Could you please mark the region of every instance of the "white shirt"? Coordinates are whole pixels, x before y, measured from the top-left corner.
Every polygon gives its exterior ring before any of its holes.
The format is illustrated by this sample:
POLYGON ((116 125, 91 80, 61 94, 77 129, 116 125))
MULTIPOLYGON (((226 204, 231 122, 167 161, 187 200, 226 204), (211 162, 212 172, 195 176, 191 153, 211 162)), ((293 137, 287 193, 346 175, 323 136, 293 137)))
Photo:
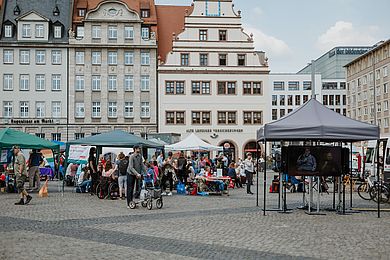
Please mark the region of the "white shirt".
POLYGON ((248 171, 253 173, 255 171, 253 161, 248 159, 245 159, 243 163, 244 165, 244 170, 248 171))

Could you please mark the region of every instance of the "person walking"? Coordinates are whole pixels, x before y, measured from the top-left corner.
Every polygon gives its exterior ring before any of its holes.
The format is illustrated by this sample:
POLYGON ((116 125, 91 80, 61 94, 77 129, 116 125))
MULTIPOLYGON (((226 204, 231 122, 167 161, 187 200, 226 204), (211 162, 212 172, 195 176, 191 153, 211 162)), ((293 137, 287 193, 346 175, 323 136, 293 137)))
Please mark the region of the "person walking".
POLYGON ((146 170, 144 165, 142 156, 140 153, 140 147, 137 145, 133 147, 134 153, 130 156, 129 160, 129 164, 127 170, 127 207, 130 208, 129 203, 134 200, 133 199, 134 187, 136 183, 136 180, 141 178, 142 174, 146 173, 146 170))
POLYGON ((98 175, 96 158, 95 154, 96 152, 96 148, 94 147, 90 148, 90 149, 88 161, 89 172, 90 172, 92 182, 91 183, 91 189, 90 194, 93 195, 96 191, 96 187, 99 175, 98 177, 98 175))
POLYGON ((20 200, 14 204, 17 205, 26 205, 30 202, 32 198, 27 192, 24 188, 24 184, 27 180, 28 176, 26 166, 26 160, 24 156, 20 151, 20 147, 15 145, 14 147, 13 145, 14 161, 14 165, 13 165, 16 181, 16 185, 20 196, 20 200), (24 197, 26 197, 26 201, 24 201, 24 197))
POLYGON ((169 152, 167 157, 164 162, 163 172, 162 181, 161 179, 162 187, 162 195, 165 196, 165 195, 172 196, 173 186, 174 185, 173 176, 175 173, 175 164, 173 158, 173 153, 171 152, 169 152), (167 181, 169 181, 170 191, 169 193, 166 193, 167 184, 167 181))
POLYGON ((187 171, 186 173, 187 167, 187 160, 184 156, 184 152, 180 152, 180 155, 177 162, 178 170, 178 177, 179 181, 186 185, 187 181, 187 171))
POLYGON ((37 150, 35 149, 33 149, 28 161, 29 169, 28 173, 29 181, 29 189, 39 190, 40 186, 40 174, 39 165, 42 163, 43 159, 41 153, 37 152, 37 150), (34 186, 34 184, 34 178, 36 178, 36 181, 34 186))
POLYGON ((249 151, 247 154, 247 158, 245 159, 243 163, 244 165, 244 169, 246 177, 247 185, 247 194, 252 194, 250 195, 254 194, 251 192, 252 178, 255 170, 254 169, 254 164, 252 159, 252 155, 249 151))
POLYGON ((129 160, 126 157, 123 152, 120 152, 118 156, 118 160, 116 161, 118 174, 118 178, 119 192, 120 196, 118 197, 122 200, 123 199, 122 195, 124 189, 124 194, 127 194, 127 169, 129 164, 129 160))

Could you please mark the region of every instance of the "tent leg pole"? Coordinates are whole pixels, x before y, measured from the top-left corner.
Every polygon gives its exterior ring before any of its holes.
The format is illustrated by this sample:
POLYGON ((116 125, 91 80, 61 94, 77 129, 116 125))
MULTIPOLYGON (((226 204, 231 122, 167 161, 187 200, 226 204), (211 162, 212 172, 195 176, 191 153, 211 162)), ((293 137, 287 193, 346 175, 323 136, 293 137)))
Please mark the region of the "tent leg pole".
POLYGON ((259 144, 260 143, 256 142, 256 148, 257 158, 258 156, 257 161, 257 166, 256 168, 257 172, 256 176, 257 174, 256 181, 256 206, 259 207, 259 172, 260 174, 259 169, 259 165, 261 154, 259 157, 259 144))
MULTIPOLYGON (((263 202, 263 216, 267 215, 266 214, 266 188, 267 190, 266 181, 266 168, 268 167, 264 167, 264 171, 263 184, 263 197, 264 195, 263 202)), ((267 150, 267 142, 268 141, 264 140, 265 147, 264 150, 265 151, 264 155, 266 158, 267 150)), ((266 159, 265 161, 267 162, 266 159)))
POLYGON ((352 147, 353 149, 352 145, 352 141, 350 144, 350 150, 351 148, 350 153, 350 208, 352 209, 353 200, 353 196, 352 183, 353 183, 352 178, 353 177, 352 172, 352 147))
POLYGON ((317 188, 318 186, 317 199, 317 213, 319 213, 320 209, 320 191, 321 187, 320 180, 320 176, 317 176, 317 182, 318 180, 317 188))
POLYGON ((335 180, 335 176, 332 177, 333 185, 333 208, 331 209, 335 210, 335 191, 336 185, 335 180))

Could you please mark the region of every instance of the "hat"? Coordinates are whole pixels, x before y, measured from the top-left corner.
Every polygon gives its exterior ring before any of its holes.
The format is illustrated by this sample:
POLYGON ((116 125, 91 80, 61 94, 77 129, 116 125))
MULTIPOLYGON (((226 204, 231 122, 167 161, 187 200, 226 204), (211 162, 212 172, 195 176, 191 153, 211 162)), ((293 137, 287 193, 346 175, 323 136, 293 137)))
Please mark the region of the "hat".
POLYGON ((11 148, 14 149, 20 149, 20 146, 19 145, 15 145, 11 148))
POLYGON ((246 155, 248 156, 253 154, 251 152, 247 152, 246 155))
POLYGON ((138 145, 134 145, 133 148, 134 149, 140 148, 140 146, 138 145))

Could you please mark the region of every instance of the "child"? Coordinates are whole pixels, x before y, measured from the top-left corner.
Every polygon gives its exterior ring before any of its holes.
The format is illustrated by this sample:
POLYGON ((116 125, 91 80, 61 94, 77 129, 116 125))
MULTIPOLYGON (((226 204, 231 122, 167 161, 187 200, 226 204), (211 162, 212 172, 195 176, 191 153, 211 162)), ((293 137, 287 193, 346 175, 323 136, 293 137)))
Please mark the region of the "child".
POLYGON ((154 165, 150 163, 146 163, 147 170, 145 175, 144 176, 144 182, 146 187, 153 187, 154 185, 154 174, 155 176, 154 169, 154 165))

